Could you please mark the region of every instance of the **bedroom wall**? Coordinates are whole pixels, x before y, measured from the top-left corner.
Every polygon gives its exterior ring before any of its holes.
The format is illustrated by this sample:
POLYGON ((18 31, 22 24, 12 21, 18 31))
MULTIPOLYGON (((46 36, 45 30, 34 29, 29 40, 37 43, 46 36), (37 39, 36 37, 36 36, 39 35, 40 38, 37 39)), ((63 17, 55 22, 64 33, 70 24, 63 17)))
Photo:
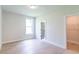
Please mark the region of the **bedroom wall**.
POLYGON ((47 41, 49 41, 49 42, 62 48, 66 48, 66 27, 65 23, 66 25, 64 15, 60 15, 62 14, 58 15, 49 16, 47 20, 47 41))
POLYGON ((40 37, 39 32, 40 34, 40 30, 38 30, 40 27, 40 21, 44 20, 48 21, 46 23, 46 37, 45 41, 46 41, 53 44, 62 48, 66 48, 66 27, 65 23, 66 25, 65 21, 66 23, 64 15, 61 13, 57 13, 51 12, 53 13, 48 15, 37 17, 38 22, 37 26, 39 25, 39 27, 37 27, 37 39, 38 38, 40 37))
MULTIPOLYGON (((38 23, 40 22, 38 21, 42 21, 44 19, 48 20, 47 21, 47 26, 46 33, 47 37, 46 35, 46 41, 57 46, 62 47, 60 48, 65 48, 66 50, 67 46, 67 40, 66 36, 67 38, 66 33, 66 16, 79 16, 79 12, 75 10, 77 10, 78 9, 74 10, 75 12, 70 11, 72 12, 66 11, 67 13, 63 12, 64 8, 61 13, 60 11, 59 13, 57 12, 53 12, 52 10, 52 13, 50 13, 47 15, 42 16, 38 17, 37 16, 38 23), (70 13, 68 13, 68 12, 69 12, 70 13)), ((40 29, 39 31, 38 28, 41 28, 39 27, 37 27, 37 30, 38 33, 40 33, 40 29)), ((41 36, 38 34, 37 37, 38 38, 41 36)), ((37 24, 37 26, 39 25, 40 26, 39 24, 37 24)))
POLYGON ((2 43, 6 43, 20 40, 24 40, 25 32, 25 24, 26 16, 18 14, 5 11, 2 11, 2 20, 3 18, 2 25, 3 31, 2 36, 3 40, 2 38, 2 43))

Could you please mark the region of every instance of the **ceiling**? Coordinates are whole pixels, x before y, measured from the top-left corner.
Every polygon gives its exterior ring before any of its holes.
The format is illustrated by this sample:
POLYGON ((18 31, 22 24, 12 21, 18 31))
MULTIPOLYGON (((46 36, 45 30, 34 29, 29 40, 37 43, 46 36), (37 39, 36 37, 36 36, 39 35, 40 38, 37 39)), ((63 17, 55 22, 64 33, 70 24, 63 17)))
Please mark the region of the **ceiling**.
POLYGON ((38 8, 36 9, 31 9, 26 6, 28 5, 3 5, 2 8, 3 10, 12 12, 21 14, 34 17, 41 16, 52 13, 58 13, 67 14, 73 12, 78 12, 79 10, 79 6, 77 5, 38 5, 38 8))

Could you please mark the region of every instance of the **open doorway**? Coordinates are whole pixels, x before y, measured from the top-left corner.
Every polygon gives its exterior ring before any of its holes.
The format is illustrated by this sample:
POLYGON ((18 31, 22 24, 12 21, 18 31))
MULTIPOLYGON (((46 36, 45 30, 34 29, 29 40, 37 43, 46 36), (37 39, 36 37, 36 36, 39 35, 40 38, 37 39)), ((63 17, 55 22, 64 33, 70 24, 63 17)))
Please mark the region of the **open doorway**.
POLYGON ((79 16, 67 16, 66 20, 67 18, 67 24, 66 22, 67 28, 67 48, 71 50, 78 51, 79 51, 79 16))
POLYGON ((45 39, 45 22, 41 22, 41 39, 45 39))
POLYGON ((47 37, 46 32, 46 24, 47 24, 46 20, 44 20, 40 22, 40 26, 41 24, 40 29, 40 33, 41 37, 40 35, 41 39, 42 40, 46 40, 46 35, 47 37))

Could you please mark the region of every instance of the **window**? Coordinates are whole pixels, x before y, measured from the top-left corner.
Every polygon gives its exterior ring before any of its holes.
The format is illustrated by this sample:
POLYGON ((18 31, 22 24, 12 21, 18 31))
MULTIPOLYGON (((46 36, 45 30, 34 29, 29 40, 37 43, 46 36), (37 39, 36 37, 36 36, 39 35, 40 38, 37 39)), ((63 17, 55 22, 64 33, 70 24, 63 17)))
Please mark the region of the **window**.
POLYGON ((26 19, 26 34, 33 34, 33 19, 26 19))

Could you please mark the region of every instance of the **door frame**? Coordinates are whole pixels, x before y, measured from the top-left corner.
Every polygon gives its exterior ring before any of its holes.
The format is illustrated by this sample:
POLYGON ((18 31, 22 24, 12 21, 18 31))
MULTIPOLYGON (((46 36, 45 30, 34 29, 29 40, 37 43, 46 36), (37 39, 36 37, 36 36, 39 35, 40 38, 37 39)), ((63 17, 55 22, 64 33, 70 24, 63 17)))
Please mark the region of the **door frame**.
POLYGON ((41 37, 41 22, 44 22, 45 24, 45 41, 47 38, 47 19, 43 19, 45 20, 41 20, 40 25, 40 39, 41 37))
POLYGON ((67 42, 68 44, 67 39, 68 41, 67 36, 67 17, 70 16, 79 16, 79 14, 74 15, 76 14, 72 14, 64 16, 64 24, 65 32, 65 36, 66 44, 65 45, 67 50, 68 48, 68 47, 67 44, 68 46, 67 42))
POLYGON ((64 32, 65 42, 66 40, 65 45, 66 50, 67 48, 67 16, 64 16, 64 32))

